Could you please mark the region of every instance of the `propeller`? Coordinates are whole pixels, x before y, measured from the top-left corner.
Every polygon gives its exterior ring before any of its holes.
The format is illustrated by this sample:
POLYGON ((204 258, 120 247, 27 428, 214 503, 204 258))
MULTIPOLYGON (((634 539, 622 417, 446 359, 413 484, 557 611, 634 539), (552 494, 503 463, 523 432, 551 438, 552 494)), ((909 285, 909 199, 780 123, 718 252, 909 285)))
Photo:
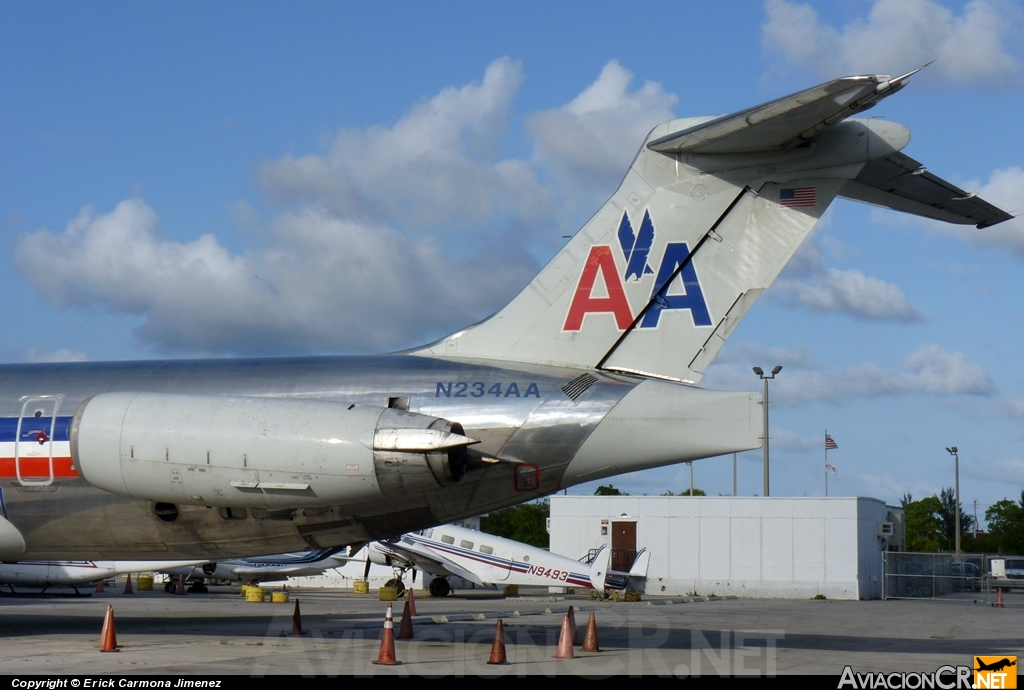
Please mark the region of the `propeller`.
POLYGON ((369 572, 370 572, 371 563, 368 552, 364 572, 364 578, 363 576, 364 581, 368 581, 369 572))

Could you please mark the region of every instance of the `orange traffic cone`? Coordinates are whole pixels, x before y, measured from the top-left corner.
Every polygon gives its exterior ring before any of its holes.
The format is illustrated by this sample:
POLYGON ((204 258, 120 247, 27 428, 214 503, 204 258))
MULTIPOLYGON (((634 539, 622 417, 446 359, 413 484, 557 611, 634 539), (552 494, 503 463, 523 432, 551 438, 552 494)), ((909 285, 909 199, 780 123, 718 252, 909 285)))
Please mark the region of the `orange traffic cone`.
POLYGON ((303 631, 299 604, 299 600, 296 598, 293 616, 293 627, 290 635, 300 636, 308 634, 303 631))
POLYGON ((371 663, 377 665, 398 665, 402 663, 396 660, 393 625, 392 604, 388 603, 379 653, 378 659, 372 661, 371 663))
POLYGON ((413 639, 414 635, 412 625, 411 603, 407 600, 405 603, 399 632, 397 638, 405 640, 413 639))
POLYGON ((495 633, 489 660, 486 663, 490 665, 508 665, 504 640, 503 625, 502 620, 498 619, 496 626, 495 633))
POLYGON ((134 594, 132 586, 131 575, 129 572, 127 575, 126 582, 123 594, 134 594))
POLYGON ((183 574, 179 574, 178 583, 175 592, 176 595, 186 595, 185 579, 183 574))
POLYGON ((568 612, 564 617, 560 635, 555 659, 575 659, 573 647, 570 617, 568 612))
POLYGON ((101 641, 100 652, 118 652, 120 650, 117 644, 116 635, 112 605, 108 605, 104 619, 101 635, 101 641))
POLYGON ((95 593, 105 593, 105 590, 104 583, 101 579, 97 584, 96 586, 95 593))
POLYGON ((1003 594, 1003 590, 1000 586, 997 590, 997 600, 993 607, 1004 608, 1003 594))
POLYGON ((575 620, 574 611, 574 607, 570 605, 567 615, 569 619, 570 623, 570 627, 572 632, 572 644, 575 646, 579 644, 578 633, 578 627, 575 620))
POLYGON ((595 612, 591 611, 585 634, 584 641, 582 647, 582 651, 587 652, 600 652, 597 633, 595 612))
POLYGON ((417 616, 418 614, 416 608, 415 598, 414 591, 415 587, 411 587, 408 591, 408 597, 409 609, 412 616, 417 616))

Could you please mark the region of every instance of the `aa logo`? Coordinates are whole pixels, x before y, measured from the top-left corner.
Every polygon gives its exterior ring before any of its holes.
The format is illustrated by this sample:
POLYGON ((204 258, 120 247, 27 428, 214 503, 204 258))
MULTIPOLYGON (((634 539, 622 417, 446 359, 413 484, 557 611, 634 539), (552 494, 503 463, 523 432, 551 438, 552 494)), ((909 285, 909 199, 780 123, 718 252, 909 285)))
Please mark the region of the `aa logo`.
POLYGON ((627 215, 624 211, 616 237, 624 256, 625 268, 621 276, 612 245, 596 245, 591 247, 576 287, 563 329, 567 331, 580 331, 588 314, 610 314, 619 330, 626 330, 635 321, 636 317, 625 292, 624 283, 642 282, 648 275, 656 275, 650 297, 643 306, 649 305, 639 325, 640 328, 657 328, 663 312, 673 310, 688 310, 695 326, 712 326, 712 321, 687 243, 667 243, 657 273, 653 271, 648 262, 655 238, 655 228, 649 212, 645 212, 639 229, 636 233, 627 215), (603 292, 598 286, 598 279, 604 284, 603 292))
POLYGON ((999 688, 1017 688, 1017 656, 974 656, 974 677, 973 686, 978 689, 999 688))

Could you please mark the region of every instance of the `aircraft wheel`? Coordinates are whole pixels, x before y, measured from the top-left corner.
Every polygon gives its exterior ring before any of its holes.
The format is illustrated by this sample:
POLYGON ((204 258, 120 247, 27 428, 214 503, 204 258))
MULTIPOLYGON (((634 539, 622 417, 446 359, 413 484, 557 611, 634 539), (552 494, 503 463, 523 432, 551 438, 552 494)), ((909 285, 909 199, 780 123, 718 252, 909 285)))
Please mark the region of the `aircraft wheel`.
POLYGON ((434 579, 428 584, 428 589, 432 597, 446 597, 451 591, 451 586, 447 579, 439 577, 434 579))
POLYGON ((173 594, 176 592, 177 584, 176 580, 172 578, 164 585, 164 589, 165 593, 173 594))
POLYGON ((397 595, 400 597, 404 595, 406 588, 403 581, 397 578, 393 578, 385 583, 385 587, 395 587, 397 591, 397 595))

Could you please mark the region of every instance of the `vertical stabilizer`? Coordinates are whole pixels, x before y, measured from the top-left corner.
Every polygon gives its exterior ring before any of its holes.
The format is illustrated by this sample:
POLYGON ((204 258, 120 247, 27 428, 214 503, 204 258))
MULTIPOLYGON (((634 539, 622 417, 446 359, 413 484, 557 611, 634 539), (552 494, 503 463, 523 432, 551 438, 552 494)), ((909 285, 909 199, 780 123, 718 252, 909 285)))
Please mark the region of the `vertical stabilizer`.
POLYGON ((992 206, 968 197, 945 198, 959 190, 937 182, 923 191, 901 177, 899 152, 911 139, 907 128, 878 119, 846 120, 903 88, 913 73, 894 79, 880 75, 842 78, 726 117, 668 121, 651 132, 614 195, 509 305, 488 319, 419 350, 415 354, 466 359, 503 360, 611 370, 695 384, 757 298, 771 284, 839 192, 854 198, 881 199, 894 209, 940 208, 943 216, 987 225, 1010 217, 992 206))

